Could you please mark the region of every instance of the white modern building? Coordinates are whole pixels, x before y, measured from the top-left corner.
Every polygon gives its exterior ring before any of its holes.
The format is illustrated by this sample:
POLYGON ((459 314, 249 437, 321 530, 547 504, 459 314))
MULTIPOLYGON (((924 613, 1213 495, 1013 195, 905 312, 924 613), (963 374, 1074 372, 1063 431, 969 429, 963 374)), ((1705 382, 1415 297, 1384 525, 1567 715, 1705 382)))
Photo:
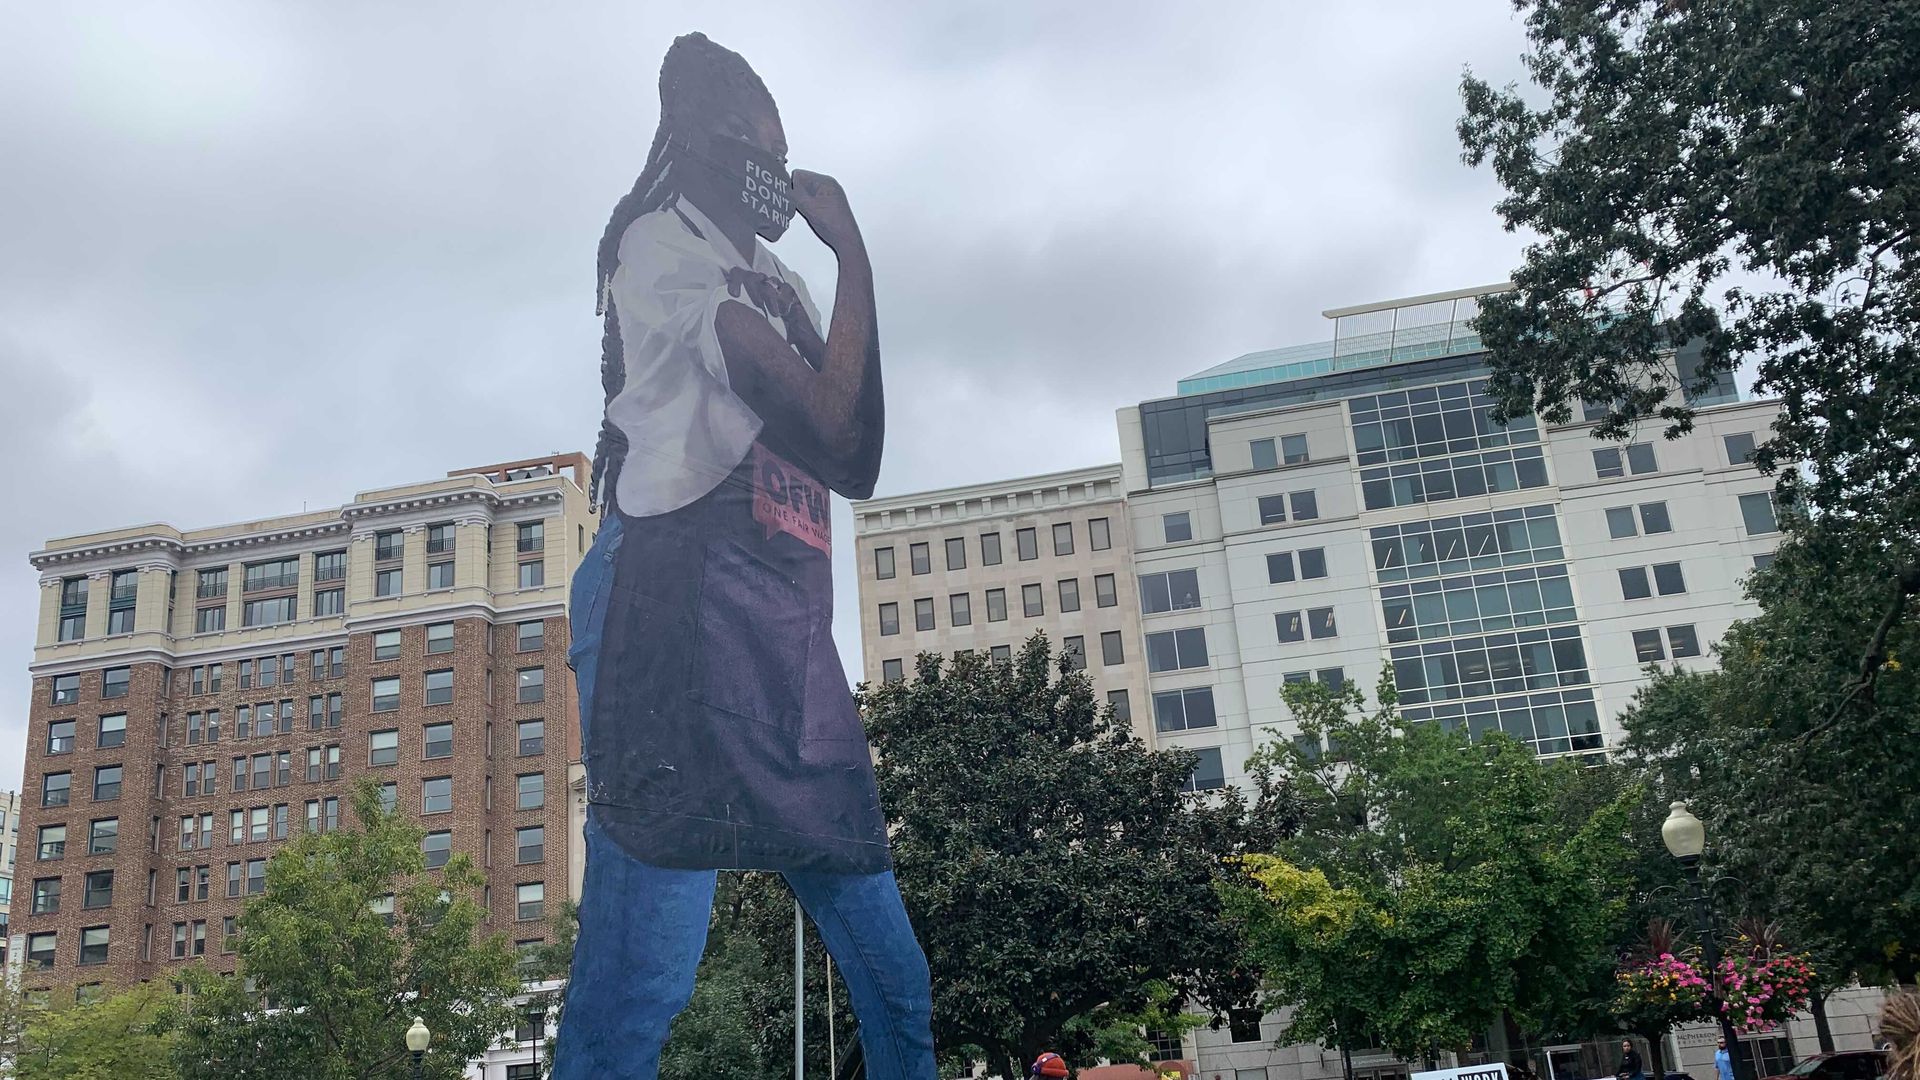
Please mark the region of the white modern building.
POLYGON ((1478 733, 1501 729, 1547 755, 1600 755, 1619 738, 1615 718, 1654 661, 1708 664, 1707 650, 1735 619, 1753 613, 1740 581, 1778 542, 1768 478, 1747 462, 1754 443, 1765 440, 1776 406, 1739 401, 1729 378, 1695 402, 1701 409, 1692 434, 1668 441, 1655 429, 1626 445, 1594 441, 1588 422, 1548 427, 1528 416, 1504 427, 1490 423, 1483 347, 1467 326, 1479 289, 1330 312, 1333 341, 1254 354, 1182 380, 1177 396, 1119 410, 1120 435, 1157 739, 1198 750, 1216 783, 1235 782, 1257 742, 1297 736, 1279 691, 1288 680, 1359 681, 1370 691, 1385 663, 1391 663, 1405 714, 1478 733))

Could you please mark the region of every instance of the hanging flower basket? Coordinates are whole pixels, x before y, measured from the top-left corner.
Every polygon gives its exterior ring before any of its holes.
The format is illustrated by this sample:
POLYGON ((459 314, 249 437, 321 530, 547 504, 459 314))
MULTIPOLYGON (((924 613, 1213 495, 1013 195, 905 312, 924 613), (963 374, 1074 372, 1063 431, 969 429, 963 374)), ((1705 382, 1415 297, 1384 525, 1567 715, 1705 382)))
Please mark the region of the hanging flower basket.
POLYGON ((1721 1000, 1720 1009, 1733 1023, 1737 1031, 1746 1034, 1769 1032, 1810 1006, 1815 971, 1802 956, 1781 952, 1767 956, 1743 951, 1722 960, 1719 969, 1721 1000))

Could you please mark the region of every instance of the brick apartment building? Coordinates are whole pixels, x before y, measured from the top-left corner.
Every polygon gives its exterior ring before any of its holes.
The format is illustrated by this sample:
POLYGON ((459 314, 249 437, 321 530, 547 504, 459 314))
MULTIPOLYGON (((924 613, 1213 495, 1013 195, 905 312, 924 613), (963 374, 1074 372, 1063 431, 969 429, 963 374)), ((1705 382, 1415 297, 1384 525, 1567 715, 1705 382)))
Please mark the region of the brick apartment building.
POLYGON ((233 969, 228 939, 241 903, 263 889, 266 861, 290 836, 351 825, 350 790, 361 777, 375 777, 385 798, 428 831, 424 846, 430 868, 463 851, 484 871, 491 925, 521 943, 544 940, 548 916, 577 888, 583 865, 578 719, 567 658, 566 586, 597 525, 584 492, 586 459, 577 453, 455 472, 442 479, 363 493, 343 507, 202 530, 148 524, 52 541, 30 557, 43 583, 19 820, 18 898, 8 942, 25 990, 89 994, 105 986, 163 977, 188 962, 233 969))

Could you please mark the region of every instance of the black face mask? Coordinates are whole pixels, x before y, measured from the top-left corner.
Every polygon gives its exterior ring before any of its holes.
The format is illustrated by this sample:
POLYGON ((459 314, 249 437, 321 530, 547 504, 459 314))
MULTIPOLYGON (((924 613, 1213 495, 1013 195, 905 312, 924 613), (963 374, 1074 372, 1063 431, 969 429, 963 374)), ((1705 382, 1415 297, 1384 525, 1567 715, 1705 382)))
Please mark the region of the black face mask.
POLYGON ((713 156, 694 152, 685 140, 676 140, 683 153, 702 164, 717 177, 721 191, 728 197, 737 198, 742 208, 755 223, 755 233, 769 241, 777 241, 788 228, 793 212, 790 173, 782 160, 757 146, 741 139, 719 138, 709 143, 713 156))

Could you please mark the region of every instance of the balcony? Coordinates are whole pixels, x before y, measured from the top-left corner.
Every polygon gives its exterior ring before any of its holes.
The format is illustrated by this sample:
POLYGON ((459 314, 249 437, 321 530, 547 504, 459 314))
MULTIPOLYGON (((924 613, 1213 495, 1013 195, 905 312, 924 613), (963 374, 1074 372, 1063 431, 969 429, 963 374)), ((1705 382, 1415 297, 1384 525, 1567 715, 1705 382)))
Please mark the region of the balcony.
POLYGON ((249 573, 244 583, 243 591, 247 593, 297 587, 299 580, 299 574, 297 569, 259 574, 249 573))
POLYGON ((217 582, 201 582, 196 589, 196 599, 222 598, 226 597, 228 588, 227 582, 223 579, 217 582))

